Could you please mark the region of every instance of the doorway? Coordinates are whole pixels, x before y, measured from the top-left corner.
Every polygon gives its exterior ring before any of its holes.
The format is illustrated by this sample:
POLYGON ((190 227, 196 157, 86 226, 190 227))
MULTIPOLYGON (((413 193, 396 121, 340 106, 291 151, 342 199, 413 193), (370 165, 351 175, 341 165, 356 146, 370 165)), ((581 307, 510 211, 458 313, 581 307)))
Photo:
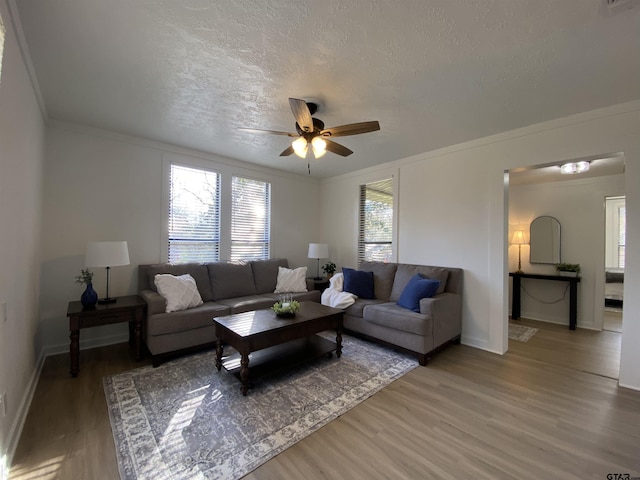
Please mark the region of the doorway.
POLYGON ((603 323, 603 330, 617 332, 622 332, 622 317, 624 300, 623 296, 625 259, 626 229, 626 200, 625 196, 605 197, 605 283, 603 323))
MULTIPOLYGON (((510 240, 514 229, 528 232, 530 223, 538 216, 547 215, 557 217, 563 226, 561 262, 582 264, 581 281, 578 292, 578 330, 568 331, 566 313, 567 300, 561 288, 553 282, 530 282, 522 292, 523 301, 521 315, 524 319, 509 322, 537 329, 536 333, 524 343, 509 338, 508 353, 552 364, 618 379, 621 339, 620 327, 609 325, 612 330, 602 331, 604 296, 605 247, 603 198, 624 194, 624 155, 616 154, 599 166, 601 157, 589 159, 592 167, 603 167, 600 171, 584 176, 558 175, 561 165, 557 163, 512 170, 508 173, 506 213, 509 230, 505 232, 510 240), (595 289, 596 295, 587 294, 595 289)), ((508 271, 515 271, 520 250, 522 250, 522 269, 527 273, 550 275, 555 274, 555 266, 529 263, 529 241, 519 245, 507 245, 508 271)), ((622 312, 613 312, 609 317, 621 324, 622 312)))

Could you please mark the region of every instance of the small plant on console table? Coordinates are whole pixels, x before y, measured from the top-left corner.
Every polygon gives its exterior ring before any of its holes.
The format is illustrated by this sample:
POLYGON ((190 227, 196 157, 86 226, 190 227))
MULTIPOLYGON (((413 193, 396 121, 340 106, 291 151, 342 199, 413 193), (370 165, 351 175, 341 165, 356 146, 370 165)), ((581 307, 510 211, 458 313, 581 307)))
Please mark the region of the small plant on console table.
POLYGON ((80 284, 88 285, 92 283, 93 272, 92 272, 87 269, 82 269, 80 274, 75 277, 75 283, 80 284))
POLYGON ((96 293, 92 286, 92 281, 93 273, 87 269, 82 269, 80 275, 75 276, 75 283, 82 284, 86 285, 86 289, 82 294, 80 300, 84 308, 90 309, 94 308, 97 302, 98 298, 97 291, 96 293))
POLYGON ((564 276, 578 276, 581 269, 579 264, 564 263, 560 263, 556 265, 556 269, 559 275, 564 276))
POLYGON ((335 272, 336 268, 336 264, 332 262, 327 262, 321 267, 323 271, 327 276, 329 278, 331 278, 335 272))

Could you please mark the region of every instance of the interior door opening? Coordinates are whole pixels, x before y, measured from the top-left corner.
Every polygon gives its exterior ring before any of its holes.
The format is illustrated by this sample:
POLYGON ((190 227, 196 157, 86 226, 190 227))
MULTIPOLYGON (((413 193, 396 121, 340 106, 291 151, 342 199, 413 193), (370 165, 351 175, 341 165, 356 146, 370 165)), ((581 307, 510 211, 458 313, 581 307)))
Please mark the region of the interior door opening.
POLYGON ((623 296, 625 261, 626 227, 626 201, 625 196, 605 197, 605 282, 603 326, 603 330, 618 332, 622 332, 622 316, 624 301, 623 296))

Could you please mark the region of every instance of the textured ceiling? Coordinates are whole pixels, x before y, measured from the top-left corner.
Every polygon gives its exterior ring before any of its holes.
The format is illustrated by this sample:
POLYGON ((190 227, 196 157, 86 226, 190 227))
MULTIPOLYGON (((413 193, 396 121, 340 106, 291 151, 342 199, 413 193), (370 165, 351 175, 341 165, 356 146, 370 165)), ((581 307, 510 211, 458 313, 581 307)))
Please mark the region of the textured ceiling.
POLYGON ((381 131, 338 139, 355 153, 346 159, 330 153, 312 163, 312 176, 328 177, 551 119, 640 98, 640 8, 603 16, 600 0, 323 0, 222 0, 18 0, 17 7, 30 54, 49 117, 130 134, 306 175, 306 162, 296 156, 278 157, 291 139, 281 136, 254 135, 236 130, 238 126, 295 131, 287 97, 319 100, 318 116, 327 127, 363 121, 379 120, 381 131))

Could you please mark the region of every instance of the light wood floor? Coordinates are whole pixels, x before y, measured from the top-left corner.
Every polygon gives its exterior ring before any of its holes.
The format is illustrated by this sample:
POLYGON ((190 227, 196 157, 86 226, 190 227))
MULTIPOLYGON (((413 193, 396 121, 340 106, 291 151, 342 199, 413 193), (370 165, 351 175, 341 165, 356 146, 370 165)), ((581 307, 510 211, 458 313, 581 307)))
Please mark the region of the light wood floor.
POLYGON ((621 333, 609 331, 596 331, 578 328, 572 332, 565 326, 525 319, 520 319, 511 323, 538 328, 538 332, 527 342, 509 341, 509 353, 552 364, 616 379, 619 379, 619 364, 621 344, 621 333))
POLYGON ((605 308, 604 313, 603 329, 609 331, 622 332, 622 310, 617 310, 609 309, 605 308))
MULTIPOLYGON (((427 367, 417 368, 353 409, 268 462, 247 476, 249 480, 278 479, 390 478, 399 479, 515 478, 520 479, 605 479, 608 473, 624 472, 634 476, 640 475, 640 392, 619 388, 614 379, 584 372, 582 367, 549 364, 544 345, 538 355, 533 342, 528 353, 512 342, 512 351, 501 356, 460 345, 450 347, 434 357, 427 367)), ((81 352, 81 372, 77 379, 69 378, 67 354, 47 359, 14 461, 10 479, 118 479, 113 441, 102 386, 102 376, 139 365, 130 360, 126 344, 81 352)), ((541 330, 526 345, 538 336, 538 341, 549 335, 541 330)))

